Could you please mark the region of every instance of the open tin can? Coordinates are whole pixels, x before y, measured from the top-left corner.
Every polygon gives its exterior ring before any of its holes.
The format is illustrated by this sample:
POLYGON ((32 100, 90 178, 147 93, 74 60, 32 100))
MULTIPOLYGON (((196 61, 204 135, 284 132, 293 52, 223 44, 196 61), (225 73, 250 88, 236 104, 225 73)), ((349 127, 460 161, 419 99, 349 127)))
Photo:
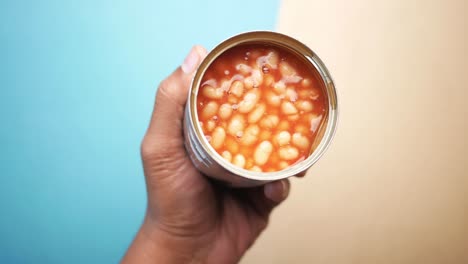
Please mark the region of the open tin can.
POLYGON ((304 44, 288 36, 273 32, 258 31, 239 34, 226 40, 213 49, 202 62, 198 68, 192 81, 185 110, 184 125, 185 146, 188 154, 195 167, 204 174, 233 187, 251 187, 265 184, 269 182, 293 176, 304 172, 312 166, 324 153, 331 142, 337 126, 338 108, 337 95, 333 81, 326 67, 317 55, 304 44), (248 170, 234 165, 218 153, 209 142, 202 128, 197 110, 197 100, 205 73, 216 60, 223 54, 233 49, 247 45, 254 47, 270 47, 279 49, 290 54, 303 62, 314 75, 318 81, 318 85, 323 96, 325 112, 315 132, 314 141, 310 143, 310 151, 305 158, 283 169, 275 171, 263 172, 248 170))

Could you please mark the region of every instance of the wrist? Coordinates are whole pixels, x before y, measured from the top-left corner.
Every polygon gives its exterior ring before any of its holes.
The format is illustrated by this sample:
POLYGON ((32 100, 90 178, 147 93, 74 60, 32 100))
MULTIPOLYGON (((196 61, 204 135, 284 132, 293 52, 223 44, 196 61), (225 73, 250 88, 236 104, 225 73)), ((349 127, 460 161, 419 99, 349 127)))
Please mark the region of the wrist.
POLYGON ((148 217, 146 217, 126 255, 122 263, 156 263, 179 264, 199 264, 204 263, 203 256, 206 256, 207 250, 204 250, 205 246, 200 240, 188 237, 180 237, 165 231, 158 222, 148 217))

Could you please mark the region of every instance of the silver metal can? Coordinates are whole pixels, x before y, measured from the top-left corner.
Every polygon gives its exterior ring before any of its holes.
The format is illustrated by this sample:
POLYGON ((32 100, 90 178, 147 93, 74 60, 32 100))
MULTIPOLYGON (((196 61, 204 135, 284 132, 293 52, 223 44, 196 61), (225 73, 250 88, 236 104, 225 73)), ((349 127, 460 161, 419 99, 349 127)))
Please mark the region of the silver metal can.
POLYGON ((204 174, 233 187, 251 187, 265 184, 269 182, 293 176, 304 172, 314 164, 324 153, 332 141, 337 126, 338 112, 338 106, 337 95, 333 81, 326 67, 317 55, 305 45, 297 40, 285 35, 273 32, 263 31, 256 31, 239 34, 226 40, 213 49, 202 62, 198 68, 192 81, 185 110, 184 125, 185 146, 188 154, 195 167, 204 174), (281 171, 269 172, 255 172, 237 167, 226 160, 217 153, 205 137, 198 120, 197 109, 197 97, 203 76, 213 61, 226 51, 237 46, 246 44, 275 46, 287 51, 297 56, 315 69, 321 82, 322 91, 326 98, 328 109, 312 145, 311 152, 307 158, 281 171))

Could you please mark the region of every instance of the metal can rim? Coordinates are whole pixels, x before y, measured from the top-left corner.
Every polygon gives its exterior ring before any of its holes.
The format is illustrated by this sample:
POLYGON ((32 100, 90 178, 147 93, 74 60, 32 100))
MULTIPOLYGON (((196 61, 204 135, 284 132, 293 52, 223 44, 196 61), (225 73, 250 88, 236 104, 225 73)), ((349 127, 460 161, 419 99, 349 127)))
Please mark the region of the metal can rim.
POLYGON ((187 105, 189 109, 189 123, 193 125, 196 138, 204 150, 222 167, 232 173, 248 179, 263 181, 272 181, 290 177, 300 173, 309 168, 321 158, 330 145, 336 132, 338 117, 338 96, 334 82, 328 70, 320 58, 309 48, 301 42, 289 36, 279 33, 271 31, 251 31, 236 35, 225 40, 219 44, 203 59, 194 76, 191 83, 187 105), (325 87, 328 98, 328 119, 324 133, 318 145, 306 159, 283 170, 274 172, 255 172, 237 167, 224 159, 214 150, 206 139, 198 122, 193 122, 198 119, 196 108, 196 102, 201 80, 211 63, 225 51, 236 46, 249 43, 264 43, 279 46, 293 52, 302 57, 314 67, 320 75, 325 87))

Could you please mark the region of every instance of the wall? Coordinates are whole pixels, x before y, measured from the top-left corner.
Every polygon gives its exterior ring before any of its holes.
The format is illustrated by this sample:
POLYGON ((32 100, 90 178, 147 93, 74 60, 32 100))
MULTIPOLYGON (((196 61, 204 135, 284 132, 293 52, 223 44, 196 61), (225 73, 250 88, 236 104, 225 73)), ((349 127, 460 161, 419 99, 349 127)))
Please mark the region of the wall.
POLYGON ((461 0, 401 1, 377 1, 365 0, 343 1, 313 1, 285 0, 282 4, 277 30, 297 37, 315 50, 328 66, 339 90, 341 110, 338 131, 335 140, 327 153, 309 172, 306 178, 294 180, 290 199, 275 212, 269 228, 241 263, 312 263, 316 264, 385 263, 452 263, 457 264, 468 263, 468 160, 466 152, 468 145, 468 123, 466 103, 468 96, 468 45, 467 2, 461 0))

